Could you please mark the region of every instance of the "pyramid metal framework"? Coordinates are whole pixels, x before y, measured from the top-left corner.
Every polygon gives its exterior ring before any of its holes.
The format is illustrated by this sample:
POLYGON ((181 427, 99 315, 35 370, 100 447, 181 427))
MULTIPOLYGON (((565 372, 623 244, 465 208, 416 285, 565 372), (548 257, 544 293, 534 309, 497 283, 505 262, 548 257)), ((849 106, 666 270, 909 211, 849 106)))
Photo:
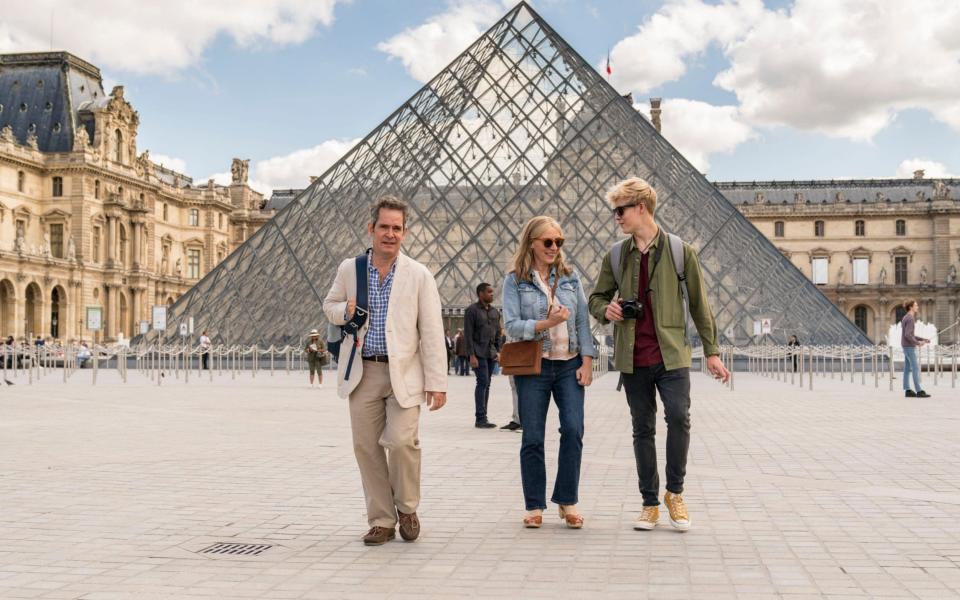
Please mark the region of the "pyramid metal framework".
POLYGON ((428 266, 435 275, 445 310, 463 308, 474 302, 477 282, 501 283, 523 224, 531 215, 550 214, 563 225, 568 258, 590 289, 598 274, 602 258, 620 234, 603 197, 607 187, 633 174, 649 181, 659 193, 658 221, 698 249, 723 342, 742 345, 753 342, 753 321, 768 317, 773 323, 772 339, 783 343, 792 332, 808 343, 869 343, 865 336, 608 83, 526 4, 521 2, 171 307, 165 336, 174 336, 180 323, 194 316, 198 329, 209 329, 214 343, 275 344, 296 343, 312 328, 325 326, 320 306, 340 261, 363 250, 369 243, 366 230, 371 202, 388 192, 406 199, 413 208, 403 251, 428 266))

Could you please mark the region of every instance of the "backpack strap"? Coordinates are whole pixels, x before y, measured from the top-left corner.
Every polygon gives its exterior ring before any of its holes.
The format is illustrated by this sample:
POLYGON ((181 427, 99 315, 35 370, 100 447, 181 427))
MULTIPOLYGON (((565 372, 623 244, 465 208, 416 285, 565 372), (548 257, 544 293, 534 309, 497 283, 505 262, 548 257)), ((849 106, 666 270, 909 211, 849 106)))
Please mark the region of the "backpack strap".
POLYGON ((367 275, 368 265, 368 256, 365 252, 355 258, 356 288, 356 308, 352 317, 343 327, 344 336, 352 335, 354 339, 352 345, 350 354, 344 374, 344 380, 349 380, 357 350, 360 344, 359 332, 365 324, 369 313, 368 306, 368 279, 367 275))
POLYGON ((684 321, 684 333, 685 339, 689 339, 688 323, 689 319, 689 294, 685 271, 683 242, 681 238, 673 233, 667 233, 676 274, 680 283, 681 292, 683 299, 684 321))
POLYGON ((629 238, 617 242, 610 248, 610 263, 614 278, 618 288, 618 291, 621 287, 622 273, 622 262, 623 250, 629 240, 629 238))

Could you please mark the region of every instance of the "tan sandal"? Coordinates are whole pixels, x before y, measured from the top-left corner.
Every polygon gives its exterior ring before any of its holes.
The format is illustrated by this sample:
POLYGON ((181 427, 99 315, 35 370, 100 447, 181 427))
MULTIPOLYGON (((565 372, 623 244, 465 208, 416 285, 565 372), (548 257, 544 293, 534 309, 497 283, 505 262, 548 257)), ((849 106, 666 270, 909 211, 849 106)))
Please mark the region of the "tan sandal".
POLYGON ((523 520, 523 524, 525 528, 541 528, 542 524, 542 515, 526 515, 523 520))
POLYGON ((567 527, 573 529, 578 529, 583 528, 584 520, 581 514, 569 514, 565 513, 563 506, 558 506, 560 516, 565 522, 567 527))

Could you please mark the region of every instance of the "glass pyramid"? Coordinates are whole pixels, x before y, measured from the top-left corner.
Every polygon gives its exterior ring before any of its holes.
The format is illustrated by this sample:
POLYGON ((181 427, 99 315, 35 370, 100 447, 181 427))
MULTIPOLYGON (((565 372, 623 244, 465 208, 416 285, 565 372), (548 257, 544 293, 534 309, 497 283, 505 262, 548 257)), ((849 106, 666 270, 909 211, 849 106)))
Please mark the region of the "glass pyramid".
POLYGON ((773 320, 772 340, 783 344, 792 332, 810 344, 869 343, 861 332, 676 150, 529 6, 521 2, 171 307, 166 337, 175 336, 180 323, 194 316, 198 329, 209 329, 214 343, 270 345, 299 342, 311 328, 325 328, 321 304, 341 259, 360 253, 369 243, 366 230, 371 202, 388 192, 406 199, 413 209, 403 251, 434 271, 445 308, 463 308, 475 301, 475 284, 486 280, 499 288, 523 223, 534 214, 551 214, 563 225, 569 259, 591 289, 604 254, 620 236, 603 196, 607 187, 633 174, 648 180, 659 192, 658 218, 662 225, 698 248, 723 343, 751 344, 754 322, 764 317, 773 320))

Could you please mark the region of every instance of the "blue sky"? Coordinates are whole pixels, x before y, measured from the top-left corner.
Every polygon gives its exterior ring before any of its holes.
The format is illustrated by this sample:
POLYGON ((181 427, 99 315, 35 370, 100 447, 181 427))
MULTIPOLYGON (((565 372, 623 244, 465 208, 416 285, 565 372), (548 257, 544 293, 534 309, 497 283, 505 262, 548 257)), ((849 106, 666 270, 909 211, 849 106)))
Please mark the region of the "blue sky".
MULTIPOLYGON (((588 61, 599 66, 612 48, 615 88, 633 92, 641 111, 650 95, 664 97, 664 134, 713 180, 818 179, 904 175, 919 165, 936 177, 960 172, 960 49, 936 32, 960 30, 960 12, 950 3, 918 0, 906 8, 891 0, 700 1, 540 0, 534 7, 588 61)), ((54 15, 54 44, 100 65, 107 85, 122 84, 141 117, 138 145, 199 179, 214 175, 225 179, 232 157, 251 158, 253 179, 266 188, 302 186, 421 87, 424 72, 433 72, 467 45, 456 40, 470 39, 507 10, 501 0, 456 1, 322 0, 210 0, 201 15, 189 0, 179 0, 160 12, 149 2, 134 3, 112 27, 103 26, 97 12, 112 10, 110 0, 92 0, 84 11, 58 0, 46 0, 17 16, 0 19, 0 52, 47 49, 51 10, 54 15), (96 42, 85 32, 84 19, 99 26, 96 42), (430 41, 424 33, 431 22, 438 37, 430 41)))

